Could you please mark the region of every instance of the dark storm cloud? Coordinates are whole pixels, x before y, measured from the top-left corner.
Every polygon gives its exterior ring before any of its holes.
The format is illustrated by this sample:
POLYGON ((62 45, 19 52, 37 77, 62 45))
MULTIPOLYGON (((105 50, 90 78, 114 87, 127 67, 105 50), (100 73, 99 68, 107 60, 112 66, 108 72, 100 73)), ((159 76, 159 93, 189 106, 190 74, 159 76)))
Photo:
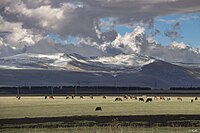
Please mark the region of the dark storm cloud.
POLYGON ((175 40, 179 38, 183 38, 182 37, 177 31, 165 31, 164 35, 170 39, 174 41, 175 40))
MULTIPOLYGON (((170 60, 175 58, 177 48, 180 44, 175 45, 171 48, 155 44, 141 37, 145 34, 141 28, 135 28, 139 25, 149 26, 149 28, 153 28, 155 17, 176 14, 180 14, 191 13, 200 11, 200 0, 127 0, 129 1, 121 0, 0 0, 0 26, 3 27, 0 32, 9 32, 10 34, 4 37, 0 37, 1 44, 5 43, 9 45, 17 47, 31 44, 32 45, 38 44, 42 40, 43 43, 48 43, 46 38, 49 33, 54 33, 59 34, 63 39, 70 35, 80 38, 83 42, 88 43, 83 46, 99 48, 105 50, 109 53, 119 54, 121 52, 143 52, 142 54, 152 55, 158 57, 163 57, 163 59, 170 60), (123 25, 138 29, 135 32, 128 34, 124 37, 120 37, 117 32, 112 29, 109 30, 111 31, 101 32, 99 20, 105 17, 116 19, 114 25, 123 25), (173 57, 169 56, 173 55, 173 57)), ((182 37, 177 30, 181 27, 180 22, 176 22, 171 29, 167 30, 164 34, 172 40, 182 37)), ((152 37, 160 33, 159 28, 152 33, 152 37)), ((188 51, 184 48, 179 51, 188 51)), ((188 53, 186 52, 182 58, 188 53)))
POLYGON ((117 18, 117 24, 126 24, 130 25, 136 22, 149 24, 149 27, 153 25, 153 17, 179 13, 186 13, 200 11, 200 0, 156 0, 152 1, 146 0, 132 0, 128 1, 120 0, 81 0, 77 1, 65 0, 37 0, 39 1, 31 0, 17 0, 14 2, 10 2, 10 0, 5 0, 2 2, 7 8, 7 14, 14 14, 17 16, 16 20, 11 20, 12 22, 17 21, 17 22, 21 21, 25 28, 37 28, 45 33, 51 32, 55 32, 63 36, 71 35, 86 36, 94 38, 97 38, 95 26, 99 23, 95 23, 99 18, 108 17, 117 18), (50 17, 44 17, 48 15, 50 17), (61 15, 60 18, 57 16, 61 15))

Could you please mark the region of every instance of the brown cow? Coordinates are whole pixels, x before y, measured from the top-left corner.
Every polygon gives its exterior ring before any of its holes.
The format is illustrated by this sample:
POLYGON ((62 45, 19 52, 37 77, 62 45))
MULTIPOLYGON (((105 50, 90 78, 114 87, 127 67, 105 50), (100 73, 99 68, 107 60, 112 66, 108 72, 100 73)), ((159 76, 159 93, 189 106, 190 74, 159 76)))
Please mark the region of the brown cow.
POLYGON ((17 99, 20 100, 21 98, 21 96, 17 96, 17 99))
POLYGON ((134 99, 137 100, 137 97, 135 96, 130 96, 130 99, 134 99))
POLYGON ((172 99, 168 97, 167 100, 168 101, 170 101, 172 99))
POLYGON ((137 97, 135 95, 134 99, 137 100, 137 97))
POLYGON ((83 96, 80 96, 81 99, 83 99, 83 96))
POLYGON ((156 96, 154 96, 154 100, 156 100, 157 102, 158 98, 157 96, 156 96))
POLYGON ((93 99, 93 96, 91 94, 90 98, 93 99))
POLYGON ((106 96, 103 96, 103 99, 106 99, 106 96))
POLYGON ((182 101, 182 98, 180 97, 178 97, 177 100, 182 101))
POLYGON ((128 99, 128 96, 126 95, 125 94, 124 99, 128 99))
POLYGON ((54 97, 53 96, 49 96, 49 99, 54 99, 54 97))
POLYGON ((70 97, 66 96, 66 99, 70 99, 70 97))
POLYGON ((166 99, 162 96, 161 95, 160 100, 164 100, 166 99))

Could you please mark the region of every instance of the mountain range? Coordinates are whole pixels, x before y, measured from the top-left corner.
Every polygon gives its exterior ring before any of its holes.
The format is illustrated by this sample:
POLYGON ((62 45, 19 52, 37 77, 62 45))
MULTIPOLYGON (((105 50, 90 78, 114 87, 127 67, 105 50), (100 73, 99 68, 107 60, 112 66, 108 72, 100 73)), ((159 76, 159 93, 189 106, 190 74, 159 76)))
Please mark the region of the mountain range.
POLYGON ((0 86, 6 86, 41 85, 77 85, 94 86, 92 85, 101 86, 131 86, 150 87, 156 89, 167 89, 171 87, 183 87, 200 86, 200 52, 198 48, 194 48, 178 43, 174 42, 169 46, 163 46, 154 41, 148 39, 143 33, 142 29, 137 29, 132 33, 127 33, 123 37, 119 35, 114 39, 110 43, 106 41, 100 45, 93 43, 89 43, 83 44, 83 42, 78 45, 69 44, 67 45, 52 44, 44 40, 37 44, 29 46, 25 46, 21 48, 17 48, 6 44, 0 45, 0 86))

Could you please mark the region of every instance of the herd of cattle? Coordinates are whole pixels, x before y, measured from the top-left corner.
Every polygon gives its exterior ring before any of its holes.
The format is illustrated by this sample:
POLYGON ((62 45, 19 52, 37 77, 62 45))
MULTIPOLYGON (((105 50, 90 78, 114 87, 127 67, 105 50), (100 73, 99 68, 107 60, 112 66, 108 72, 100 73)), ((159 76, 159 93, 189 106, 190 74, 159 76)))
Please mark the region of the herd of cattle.
MULTIPOLYGON (((165 101, 165 100, 169 101, 172 99, 170 97, 166 97, 162 96, 159 97, 155 96, 152 98, 148 98, 146 95, 141 97, 131 96, 128 96, 127 95, 123 96, 124 99, 128 99, 130 97, 130 99, 134 99, 142 102, 147 102, 145 103, 150 102, 154 101, 152 100, 156 101, 161 100, 161 101, 165 101)), ((119 97, 115 98, 115 101, 122 101, 122 98, 117 98, 119 97)), ((190 102, 194 102, 194 100, 197 101, 198 99, 196 96, 193 100, 192 98, 190 102)), ((178 102, 179 101, 180 101, 184 100, 180 97, 177 97, 178 102)))
MULTIPOLYGON (((155 95, 152 99, 152 97, 148 97, 145 95, 144 95, 140 97, 128 95, 124 95, 123 98, 119 97, 117 97, 116 96, 115 101, 123 101, 123 99, 131 99, 138 100, 140 102, 144 102, 149 103, 147 102, 152 102, 153 100, 156 101, 160 100, 161 101, 166 101, 164 100, 170 101, 171 99, 170 97, 158 96, 160 97, 156 96, 155 95)), ((50 95, 50 96, 45 95, 45 99, 54 99, 54 96, 50 95)), ((66 99, 74 99, 75 97, 75 95, 70 95, 72 96, 66 96, 66 99)), ((195 98, 190 100, 191 103, 198 100, 198 97, 193 97, 195 98)), ((176 100, 180 101, 184 100, 180 97, 177 97, 176 100)), ((21 96, 16 96, 16 97, 19 101, 21 98, 21 96)), ((79 96, 81 100, 82 99, 85 97, 81 95, 79 96)), ((102 96, 103 100, 104 99, 108 98, 106 96, 102 96)), ((90 98, 92 99, 95 97, 91 95, 90 94, 90 98)))
MULTIPOLYGON (((173 100, 169 97, 159 96, 160 97, 156 96, 152 97, 148 97, 145 95, 139 97, 135 96, 125 95, 122 97, 116 97, 114 101, 119 101, 123 102, 121 101, 128 99, 138 100, 140 102, 146 102, 146 103, 154 101, 163 101, 167 100, 168 101, 173 100)), ((66 99, 74 99, 76 97, 80 97, 78 98, 82 99, 85 97, 81 95, 82 96, 78 96, 72 95, 70 96, 66 96, 66 99)), ((47 99, 54 99, 54 96, 50 95, 48 97, 46 94, 44 98, 47 99)), ((99 106, 95 108, 95 111, 102 111, 102 108, 99 106)), ((191 103, 198 100, 198 97, 193 97, 195 98, 190 100, 191 103)), ((181 101, 184 100, 180 97, 177 97, 176 99, 177 101, 181 101)), ((16 97, 19 101, 21 98, 21 96, 16 96, 16 97)), ((95 97, 91 95, 89 96, 91 100, 92 99, 95 97)), ((106 96, 102 96, 103 100, 104 99, 108 98, 106 96)))

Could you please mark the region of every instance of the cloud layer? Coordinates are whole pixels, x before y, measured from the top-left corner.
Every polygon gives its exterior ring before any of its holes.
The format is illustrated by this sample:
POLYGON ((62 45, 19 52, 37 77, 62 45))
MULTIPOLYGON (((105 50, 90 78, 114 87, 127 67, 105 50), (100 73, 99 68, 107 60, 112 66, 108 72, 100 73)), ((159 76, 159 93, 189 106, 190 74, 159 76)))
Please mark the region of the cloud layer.
MULTIPOLYGON (((200 0, 152 0, 154 1, 146 0, 131 0, 127 1, 121 0, 76 0, 74 1, 68 0, 14 0, 16 1, 9 0, 0 0, 0 26, 1 40, 0 45, 7 45, 13 48, 19 49, 23 49, 24 46, 35 47, 45 43, 48 45, 47 37, 49 33, 54 33, 59 34, 61 38, 65 39, 70 35, 78 38, 77 46, 69 46, 79 50, 76 51, 86 50, 86 47, 91 50, 96 50, 100 53, 111 55, 116 54, 125 53, 129 54, 133 52, 161 58, 164 60, 172 62, 175 61, 181 61, 188 62, 191 58, 195 61, 199 56, 198 49, 194 49, 186 47, 180 49, 177 42, 173 42, 171 46, 164 47, 157 43, 153 39, 146 37, 144 27, 153 27, 154 19, 155 17, 169 15, 169 14, 200 12, 200 0), (128 33, 124 36, 120 36, 113 28, 118 25, 124 25, 130 27, 135 30, 131 33, 128 33), (100 29, 104 26, 110 27, 105 32, 100 29), (110 20, 101 21, 105 17, 110 18, 112 22, 110 25, 110 20)), ((177 21, 172 30, 166 31, 164 34, 173 40, 182 36, 177 31, 180 25, 177 21)), ((159 30, 156 30, 154 35, 159 34, 159 30)), ((93 52, 87 52, 89 56, 93 52)))

